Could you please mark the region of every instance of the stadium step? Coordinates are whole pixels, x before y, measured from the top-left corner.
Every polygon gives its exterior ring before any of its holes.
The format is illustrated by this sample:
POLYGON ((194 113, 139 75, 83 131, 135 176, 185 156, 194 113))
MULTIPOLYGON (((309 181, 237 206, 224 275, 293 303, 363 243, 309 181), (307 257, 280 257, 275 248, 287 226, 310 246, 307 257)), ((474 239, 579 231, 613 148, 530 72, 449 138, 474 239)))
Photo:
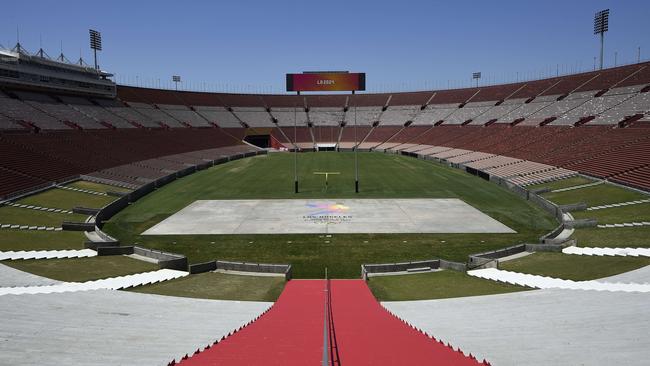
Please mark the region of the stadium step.
POLYGON ((629 256, 636 257, 641 256, 646 257, 650 257, 650 248, 632 248, 628 247, 624 248, 612 248, 606 247, 602 248, 594 247, 578 247, 572 246, 563 249, 562 252, 565 254, 581 255, 594 256, 629 256))
POLYGON ((544 276, 501 270, 494 268, 489 268, 470 271, 467 272, 470 276, 527 287, 543 289, 593 290, 599 291, 626 292, 637 292, 646 293, 650 292, 650 284, 646 283, 641 284, 637 283, 619 283, 599 282, 598 280, 584 281, 578 281, 568 280, 544 276))
POLYGON ((64 282, 59 284, 42 286, 14 287, 6 287, 0 288, 0 296, 7 295, 44 294, 85 291, 105 289, 116 290, 144 285, 151 284, 187 276, 188 272, 166 269, 163 269, 155 271, 147 272, 130 275, 97 280, 84 282, 64 282))
POLYGON ((10 251, 0 252, 0 260, 16 260, 39 259, 71 258, 93 257, 97 255, 96 251, 89 249, 84 249, 82 250, 66 250, 20 251, 10 251))
POLYGON ((646 203, 650 203, 650 199, 645 199, 641 200, 631 201, 626 202, 616 203, 589 207, 585 210, 590 211, 604 209, 609 208, 620 207, 639 204, 646 203))

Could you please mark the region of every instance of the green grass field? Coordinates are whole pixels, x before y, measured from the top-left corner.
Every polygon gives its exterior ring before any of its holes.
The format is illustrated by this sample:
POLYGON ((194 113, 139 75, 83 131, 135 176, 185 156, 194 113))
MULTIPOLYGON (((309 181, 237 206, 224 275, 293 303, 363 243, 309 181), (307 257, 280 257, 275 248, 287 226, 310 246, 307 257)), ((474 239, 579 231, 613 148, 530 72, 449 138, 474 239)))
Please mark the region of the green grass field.
POLYGON ((559 253, 536 253, 517 259, 505 262, 499 264, 499 268, 505 270, 572 280, 591 280, 610 276, 640 268, 645 266, 650 265, 650 258, 620 257, 609 257, 587 256, 570 255, 559 253))
POLYGON ((380 301, 400 301, 434 299, 486 295, 531 290, 527 288, 473 277, 460 272, 448 270, 443 270, 437 272, 391 276, 385 276, 371 277, 368 282, 369 286, 376 298, 380 301))
POLYGON ((130 190, 126 188, 108 185, 94 182, 85 181, 79 180, 81 181, 76 181, 65 185, 68 187, 70 187, 82 189, 89 190, 97 192, 103 192, 105 193, 110 191, 117 192, 130 192, 130 190))
POLYGON ((103 256, 101 257, 37 260, 26 260, 2 261, 1 263, 23 271, 29 272, 37 275, 61 281, 76 282, 81 282, 117 276, 121 276, 143 272, 153 271, 158 269, 158 265, 134 259, 124 256, 103 256))
POLYGON ((538 184, 527 186, 527 189, 531 190, 543 188, 548 188, 552 190, 565 188, 593 183, 594 180, 579 176, 575 176, 577 177, 573 177, 559 180, 545 183, 538 184))
POLYGON ((173 280, 155 284, 138 287, 130 290, 135 292, 184 297, 229 300, 254 301, 276 301, 284 287, 285 279, 281 277, 249 276, 209 272, 187 276, 173 280))
POLYGON ((650 198, 650 196, 630 189, 627 189, 611 184, 604 183, 599 185, 568 191, 554 193, 552 192, 542 194, 543 197, 557 204, 568 204, 585 202, 588 206, 595 206, 607 204, 624 202, 650 198))
POLYGON ((41 250, 76 249, 83 249, 86 238, 83 232, 69 231, 50 232, 44 231, 10 230, 0 230, 0 251, 41 250))
POLYGON ((116 197, 106 196, 102 196, 79 192, 56 188, 55 188, 21 199, 15 202, 30 205, 37 205, 42 207, 66 209, 71 210, 73 207, 78 206, 93 208, 100 208, 113 201, 116 197))
POLYGON ((589 211, 580 211, 572 212, 573 216, 578 219, 585 218, 592 218, 598 220, 598 224, 610 224, 636 222, 646 222, 650 221, 650 203, 644 203, 640 204, 618 207, 589 211))
POLYGON ((354 155, 350 153, 300 153, 298 166, 301 193, 293 194, 293 155, 280 153, 239 160, 214 167, 177 180, 136 202, 110 220, 104 228, 107 233, 121 240, 124 245, 136 243, 142 246, 186 254, 191 262, 219 259, 257 262, 292 263, 295 278, 322 278, 326 266, 333 278, 357 278, 360 274, 360 264, 433 258, 437 257, 464 262, 469 254, 524 242, 534 241, 557 225, 554 219, 537 207, 502 188, 456 169, 429 162, 402 156, 373 153, 359 153, 360 194, 354 194, 354 155), (331 238, 324 238, 320 235, 211 235, 139 236, 142 232, 198 199, 335 198, 459 198, 518 232, 514 234, 335 235, 331 238), (314 175, 318 171, 339 171, 340 175, 330 177, 329 189, 325 192, 323 177, 314 175))
POLYGON ((578 246, 585 247, 630 247, 634 248, 639 247, 650 247, 650 226, 643 226, 639 227, 607 228, 583 228, 577 229, 572 236, 578 241, 578 246))
POLYGON ((63 221, 83 222, 88 217, 84 215, 47 212, 30 209, 7 206, 0 206, 0 223, 5 224, 12 224, 34 226, 43 226, 60 227, 63 221))

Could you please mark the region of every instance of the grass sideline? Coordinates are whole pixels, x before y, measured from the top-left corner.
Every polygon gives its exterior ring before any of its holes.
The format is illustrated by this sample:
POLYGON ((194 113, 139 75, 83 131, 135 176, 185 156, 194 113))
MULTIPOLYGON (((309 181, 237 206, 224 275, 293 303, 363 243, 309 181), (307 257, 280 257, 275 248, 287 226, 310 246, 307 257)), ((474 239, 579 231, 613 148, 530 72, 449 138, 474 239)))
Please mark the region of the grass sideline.
POLYGON ((576 239, 579 247, 601 247, 622 248, 629 247, 634 248, 641 247, 646 248, 650 247, 650 226, 642 226, 640 227, 606 228, 584 228, 576 229, 572 237, 576 239))
POLYGON ((67 187, 89 190, 97 192, 101 192, 105 193, 110 191, 117 192, 132 192, 127 188, 109 185, 94 182, 79 180, 81 181, 77 181, 64 185, 67 187))
MULTIPOLYGON (((34 226, 40 226, 61 227, 62 221, 84 222, 88 216, 85 215, 60 213, 41 211, 31 209, 7 206, 0 206, 0 223, 5 224, 12 224, 34 226)), ((1 236, 4 231, 0 231, 1 236)))
POLYGON ((2 261, 1 263, 26 272, 61 281, 72 282, 82 282, 106 278, 158 270, 159 265, 134 259, 124 256, 99 256, 97 257, 60 259, 2 261))
POLYGON ((517 259, 500 263, 499 268, 504 270, 578 281, 591 280, 607 277, 637 269, 645 266, 650 265, 650 258, 632 257, 608 257, 571 255, 559 253, 536 253, 517 259))
POLYGON ((559 205, 567 204, 580 203, 584 202, 589 206, 596 206, 614 203, 618 203, 650 198, 650 196, 633 190, 624 188, 607 183, 597 185, 569 191, 559 192, 551 192, 542 194, 543 197, 559 205))
POLYGON ((639 204, 603 209, 592 211, 580 211, 572 212, 572 214, 576 219, 589 218, 597 219, 598 224, 611 224, 637 222, 646 222, 650 221, 650 203, 643 203, 639 204))
POLYGON ((473 277, 461 272, 445 270, 435 272, 394 276, 376 276, 369 279, 368 284, 375 297, 380 301, 402 301, 436 299, 497 294, 530 290, 530 288, 502 283, 473 277))
POLYGON ((113 201, 116 197, 106 196, 102 196, 85 193, 57 188, 53 188, 18 200, 16 203, 31 205, 36 205, 44 207, 66 209, 71 210, 73 207, 78 206, 92 208, 100 208, 113 201))
POLYGON ((430 162, 403 156, 377 153, 359 153, 360 194, 354 193, 354 153, 319 152, 300 154, 298 160, 300 191, 298 195, 293 193, 293 155, 280 153, 238 160, 217 166, 177 180, 146 196, 119 213, 104 226, 105 232, 119 239, 125 245, 137 244, 146 247, 185 254, 192 263, 217 259, 273 263, 292 263, 294 278, 322 278, 326 266, 333 278, 358 278, 361 264, 437 258, 466 262, 468 254, 490 250, 537 239, 557 225, 554 219, 541 209, 502 188, 456 169, 430 162), (142 232, 198 199, 295 198, 352 198, 459 198, 497 220, 516 230, 517 234, 485 234, 335 235, 327 239, 320 235, 209 235, 139 236, 142 232), (322 177, 313 175, 313 171, 340 171, 340 175, 331 177, 329 189, 325 191, 322 177))
POLYGON ((86 238, 83 232, 71 231, 61 231, 57 232, 45 231, 9 230, 0 230, 0 251, 41 250, 79 249, 83 249, 86 238))
POLYGON ((580 176, 576 176, 568 178, 544 183, 532 185, 526 187, 527 189, 532 190, 544 188, 548 188, 552 190, 567 188, 577 186, 583 185, 595 182, 595 180, 580 176))
POLYGON ((196 274, 160 283, 136 287, 128 290, 133 292, 185 297, 224 300, 259 301, 275 302, 284 288, 285 281, 283 277, 237 275, 209 272, 196 274))

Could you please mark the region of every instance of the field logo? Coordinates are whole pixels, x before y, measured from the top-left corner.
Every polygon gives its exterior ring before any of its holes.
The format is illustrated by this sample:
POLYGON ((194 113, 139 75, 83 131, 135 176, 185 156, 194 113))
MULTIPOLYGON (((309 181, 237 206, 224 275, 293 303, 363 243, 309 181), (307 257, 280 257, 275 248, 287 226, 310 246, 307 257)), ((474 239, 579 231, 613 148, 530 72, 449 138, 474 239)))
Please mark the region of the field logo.
POLYGON ((318 203, 308 203, 306 206, 318 210, 308 215, 313 216, 318 216, 326 214, 331 214, 342 213, 348 210, 350 207, 340 204, 318 203))
POLYGON ((314 211, 302 217, 307 222, 318 223, 320 224, 325 223, 329 224, 336 223, 349 222, 353 216, 348 215, 344 215, 349 209, 349 207, 338 203, 333 204, 331 203, 307 203, 306 206, 314 211))

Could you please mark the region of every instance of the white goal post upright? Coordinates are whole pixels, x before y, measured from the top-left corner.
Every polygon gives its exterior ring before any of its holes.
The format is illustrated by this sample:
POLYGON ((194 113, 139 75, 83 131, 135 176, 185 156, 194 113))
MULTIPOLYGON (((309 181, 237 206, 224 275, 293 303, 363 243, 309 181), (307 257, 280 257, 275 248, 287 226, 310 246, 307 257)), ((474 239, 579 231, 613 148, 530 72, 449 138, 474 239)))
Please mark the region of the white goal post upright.
POLYGON ((352 90, 352 99, 354 106, 354 148, 353 146, 354 152, 355 174, 355 193, 359 193, 359 185, 358 164, 358 159, 357 152, 358 148, 357 125, 357 104, 354 96, 356 91, 352 90))
MULTIPOLYGON (((293 141, 294 147, 294 193, 299 193, 298 183, 297 162, 298 158, 297 131, 297 107, 294 101, 294 143, 293 141)), ((298 91, 296 95, 300 95, 300 91, 298 91)))
POLYGON ((319 175, 324 175, 325 177, 325 189, 327 192, 328 186, 328 179, 329 175, 338 175, 341 173, 339 172, 315 172, 312 174, 319 175))

